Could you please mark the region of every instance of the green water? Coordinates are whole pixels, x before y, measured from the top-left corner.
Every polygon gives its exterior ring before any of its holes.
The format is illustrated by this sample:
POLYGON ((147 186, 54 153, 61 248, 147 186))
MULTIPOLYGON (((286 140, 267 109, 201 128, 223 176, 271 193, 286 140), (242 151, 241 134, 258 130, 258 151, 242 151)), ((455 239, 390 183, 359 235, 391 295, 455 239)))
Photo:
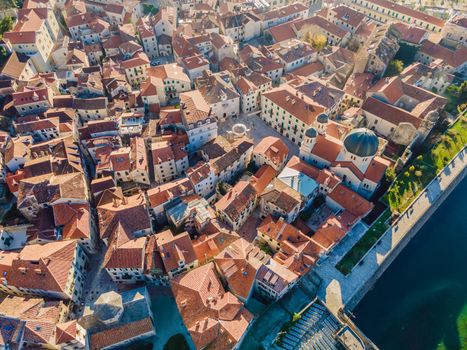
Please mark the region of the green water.
POLYGON ((467 179, 464 179, 408 245, 354 311, 356 323, 381 350, 467 350, 467 179))

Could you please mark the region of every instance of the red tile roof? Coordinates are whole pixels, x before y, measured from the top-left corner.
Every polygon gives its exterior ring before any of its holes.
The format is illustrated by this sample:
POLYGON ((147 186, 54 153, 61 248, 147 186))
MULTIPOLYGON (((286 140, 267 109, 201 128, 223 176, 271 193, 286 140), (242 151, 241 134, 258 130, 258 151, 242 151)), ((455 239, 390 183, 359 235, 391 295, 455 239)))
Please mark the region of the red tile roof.
POLYGON ((245 181, 239 181, 229 192, 218 201, 215 205, 216 210, 224 212, 232 221, 236 221, 244 210, 253 202, 255 201, 257 196, 256 192, 254 188, 249 182, 245 181))
POLYGON ((328 196, 331 199, 344 209, 353 215, 357 217, 363 217, 367 215, 373 208, 373 204, 362 197, 344 185, 339 183, 336 188, 329 193, 328 196))
POLYGON ((188 178, 183 178, 169 182, 148 190, 147 193, 151 207, 154 208, 170 201, 174 199, 188 194, 193 192, 193 186, 188 178))
POLYGON ((307 125, 312 125, 318 115, 325 112, 324 108, 312 102, 308 97, 301 94, 295 89, 288 85, 284 85, 262 94, 266 98, 270 100, 275 104, 289 113, 293 116, 307 125))
POLYGON ((209 263, 178 277, 171 281, 171 285, 179 310, 197 349, 202 349, 208 346, 213 349, 230 349, 240 340, 253 317, 231 293, 225 291, 218 277, 213 263, 209 263))
POLYGON ((180 267, 179 261, 184 261, 185 265, 189 265, 195 262, 197 259, 190 236, 187 232, 182 233, 174 236, 170 230, 166 230, 156 235, 156 241, 157 249, 160 253, 166 271, 169 272, 180 267))
POLYGON ((260 154, 271 161, 275 166, 281 165, 284 160, 288 157, 288 148, 286 144, 279 138, 271 136, 267 136, 260 141, 253 149, 253 154, 260 154))
POLYGON ((132 322, 115 327, 106 329, 102 331, 94 333, 90 335, 90 349, 95 350, 100 350, 106 347, 123 342, 127 340, 136 338, 154 331, 151 319, 148 317, 138 321, 132 322))
POLYGON ((1 254, 7 258, 13 258, 9 264, 0 266, 1 275, 3 279, 8 281, 8 283, 18 288, 24 288, 40 290, 48 290, 58 292, 65 292, 68 280, 69 272, 73 264, 77 243, 74 239, 69 241, 60 241, 49 243, 42 245, 26 245, 20 252, 13 255, 6 252, 1 254))

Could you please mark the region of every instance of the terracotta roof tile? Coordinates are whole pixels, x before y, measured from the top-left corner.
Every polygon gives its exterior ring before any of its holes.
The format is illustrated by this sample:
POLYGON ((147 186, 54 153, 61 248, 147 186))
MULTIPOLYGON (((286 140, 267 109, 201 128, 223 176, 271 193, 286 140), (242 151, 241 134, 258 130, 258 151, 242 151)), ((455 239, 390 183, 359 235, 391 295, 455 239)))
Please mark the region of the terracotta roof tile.
POLYGON ((340 206, 349 212, 353 215, 357 217, 363 217, 367 215, 373 208, 373 204, 362 197, 344 185, 340 183, 337 187, 328 194, 329 198, 336 202, 340 206))
POLYGON ((147 334, 154 331, 154 327, 150 318, 148 317, 143 319, 114 327, 108 328, 104 330, 90 335, 90 349, 95 350, 99 350, 105 347, 108 347, 114 344, 120 343, 125 341, 129 339, 133 339, 139 336, 147 334))

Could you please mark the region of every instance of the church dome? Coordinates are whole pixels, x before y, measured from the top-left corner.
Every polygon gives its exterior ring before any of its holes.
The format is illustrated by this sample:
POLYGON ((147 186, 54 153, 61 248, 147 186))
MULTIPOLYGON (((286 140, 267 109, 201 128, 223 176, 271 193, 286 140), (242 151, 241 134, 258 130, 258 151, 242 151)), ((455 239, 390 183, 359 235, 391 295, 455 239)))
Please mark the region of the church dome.
POLYGON ((317 136, 317 132, 315 128, 311 127, 307 130, 306 129, 305 135, 306 137, 311 138, 315 138, 317 136))
POLYGON ((328 116, 326 114, 322 113, 319 116, 318 114, 317 121, 319 123, 323 123, 323 124, 328 122, 328 116))
POLYGON ((379 143, 378 138, 373 131, 365 128, 359 128, 353 130, 345 137, 344 141, 344 145, 347 151, 357 156, 362 157, 374 156, 377 152, 379 143))

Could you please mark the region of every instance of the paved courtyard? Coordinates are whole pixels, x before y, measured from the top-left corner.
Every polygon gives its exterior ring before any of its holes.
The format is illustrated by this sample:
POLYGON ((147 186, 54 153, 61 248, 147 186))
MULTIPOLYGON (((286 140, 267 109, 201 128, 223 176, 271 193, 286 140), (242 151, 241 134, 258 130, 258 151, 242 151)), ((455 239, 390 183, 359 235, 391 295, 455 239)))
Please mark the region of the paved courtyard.
POLYGON ((265 123, 258 115, 254 114, 242 114, 237 117, 229 117, 224 121, 223 121, 218 124, 219 130, 219 135, 225 135, 227 132, 232 130, 233 125, 240 123, 244 124, 250 131, 250 136, 254 141, 255 144, 259 143, 262 139, 268 136, 275 136, 282 139, 288 147, 290 156, 299 154, 299 147, 290 140, 265 123))
POLYGON ((314 231, 316 231, 320 226, 333 212, 327 205, 323 204, 323 205, 314 211, 310 218, 306 221, 306 225, 314 231))

